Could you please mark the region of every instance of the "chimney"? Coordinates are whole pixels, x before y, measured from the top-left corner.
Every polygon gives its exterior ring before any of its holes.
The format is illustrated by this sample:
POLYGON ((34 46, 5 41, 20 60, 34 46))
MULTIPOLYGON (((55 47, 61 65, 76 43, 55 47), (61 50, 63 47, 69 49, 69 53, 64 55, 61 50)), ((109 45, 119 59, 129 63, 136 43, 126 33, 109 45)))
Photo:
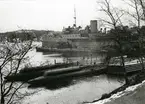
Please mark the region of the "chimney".
POLYGON ((97 33, 98 31, 98 25, 97 20, 92 20, 91 19, 90 24, 91 33, 97 33))

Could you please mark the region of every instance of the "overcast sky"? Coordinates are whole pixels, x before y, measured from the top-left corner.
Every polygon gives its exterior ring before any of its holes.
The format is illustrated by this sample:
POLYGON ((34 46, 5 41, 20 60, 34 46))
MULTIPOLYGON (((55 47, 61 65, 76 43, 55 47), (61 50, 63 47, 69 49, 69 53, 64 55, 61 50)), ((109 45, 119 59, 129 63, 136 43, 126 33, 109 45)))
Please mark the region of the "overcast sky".
MULTIPOLYGON (((74 22, 73 18, 74 14, 74 4, 76 8, 77 21, 77 25, 83 26, 83 27, 90 24, 90 20, 98 19, 97 18, 97 16, 101 15, 97 13, 97 5, 96 1, 98 0, 0 0, 0 32, 11 31, 21 29, 36 29, 58 30, 62 30, 63 27, 66 27, 70 25, 73 25, 74 22)), ((114 0, 114 3, 117 4, 118 0, 114 0)))

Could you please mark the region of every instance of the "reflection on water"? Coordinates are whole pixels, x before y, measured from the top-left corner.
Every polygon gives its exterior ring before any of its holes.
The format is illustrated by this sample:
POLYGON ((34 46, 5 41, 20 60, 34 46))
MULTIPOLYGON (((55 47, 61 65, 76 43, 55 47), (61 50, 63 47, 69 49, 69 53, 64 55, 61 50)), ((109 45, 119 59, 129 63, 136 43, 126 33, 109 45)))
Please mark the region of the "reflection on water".
POLYGON ((37 66, 45 64, 54 64, 55 62, 59 63, 63 63, 64 62, 64 58, 59 54, 49 54, 43 55, 43 53, 41 52, 36 52, 35 48, 34 50, 31 51, 26 55, 29 56, 30 60, 29 59, 29 64, 30 62, 32 66, 37 66))
POLYGON ((72 78, 66 78, 68 79, 64 79, 58 80, 60 79, 56 79, 49 81, 46 82, 48 83, 40 83, 42 82, 35 84, 31 84, 27 87, 33 89, 35 88, 39 88, 42 87, 50 90, 54 90, 59 89, 65 87, 71 86, 73 83, 72 83, 74 79, 72 78))
MULTIPOLYGON (((89 52, 61 52, 62 56, 65 57, 85 57, 83 56, 88 57, 92 57, 90 56, 94 57, 97 56, 97 52, 91 52, 93 53, 89 52)), ((43 55, 52 54, 54 54, 54 52, 43 52, 43 55)), ((59 54, 61 53, 55 52, 55 54, 59 54)))
MULTIPOLYGON (((79 104, 83 102, 90 101, 92 101, 100 98, 102 94, 110 92, 119 87, 122 85, 123 85, 124 80, 122 78, 110 77, 109 77, 105 75, 99 75, 101 76, 87 77, 78 79, 74 79, 72 84, 69 86, 65 86, 65 87, 53 90, 50 90, 45 88, 41 91, 34 95, 28 98, 23 103, 23 104, 27 104, 29 102, 31 104, 46 104, 47 101, 50 104, 79 104)), ((38 90, 39 88, 35 89, 32 90, 38 90)), ((49 84, 51 84, 50 82, 49 84)))
MULTIPOLYGON (((99 76, 88 77, 84 77, 77 79, 63 80, 63 82, 59 81, 59 78, 57 81, 49 82, 48 83, 44 88, 40 88, 30 89, 25 88, 26 91, 36 91, 42 89, 39 92, 23 100, 22 104, 47 104, 45 103, 54 104, 79 104, 83 102, 86 102, 95 100, 100 98, 104 93, 108 93, 121 86, 124 84, 124 79, 122 78, 110 77, 105 75, 101 75, 99 76)), ((28 54, 31 58, 30 62, 34 64, 32 65, 40 65, 40 63, 44 63, 46 62, 50 64, 54 64, 54 60, 57 62, 64 62, 66 58, 68 60, 75 61, 80 59, 83 57, 69 57, 65 58, 59 54, 44 54, 40 52, 36 52, 35 50, 28 54)))
POLYGON ((73 55, 70 54, 72 53, 68 53, 67 52, 68 56, 64 56, 64 52, 63 54, 55 53, 56 54, 52 53, 51 54, 49 53, 36 52, 36 50, 34 50, 30 52, 29 51, 28 55, 30 58, 29 64, 30 62, 32 66, 37 66, 45 64, 52 64, 56 63, 71 62, 77 62, 77 61, 81 64, 93 64, 95 61, 95 63, 99 63, 100 61, 100 56, 97 56, 97 54, 87 55, 85 55, 77 56, 77 54, 73 55))

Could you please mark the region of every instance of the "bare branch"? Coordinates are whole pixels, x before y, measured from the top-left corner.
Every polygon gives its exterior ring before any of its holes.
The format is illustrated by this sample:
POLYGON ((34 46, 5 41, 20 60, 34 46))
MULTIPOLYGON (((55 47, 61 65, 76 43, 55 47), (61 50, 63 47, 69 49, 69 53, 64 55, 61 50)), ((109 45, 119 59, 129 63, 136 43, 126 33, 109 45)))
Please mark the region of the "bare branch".
POLYGON ((12 94, 10 98, 7 103, 8 104, 9 104, 16 93, 22 86, 24 83, 23 83, 19 86, 18 86, 12 94))
POLYGON ((7 42, 3 44, 3 49, 0 50, 1 58, 2 61, 0 67, 0 76, 1 80, 0 82, 1 90, 0 88, 1 95, 1 99, 2 99, 1 103, 6 102, 4 103, 11 104, 13 101, 13 97, 16 96, 18 97, 16 93, 17 93, 20 88, 21 88, 23 84, 20 85, 16 87, 13 86, 16 86, 14 81, 7 83, 4 79, 5 76, 10 76, 8 75, 14 74, 14 75, 18 73, 20 66, 24 59, 24 58, 29 51, 32 47, 31 48, 32 43, 32 39, 31 41, 27 41, 22 43, 18 43, 17 41, 13 42, 14 43, 7 42), (6 98, 8 101, 5 102, 6 98))

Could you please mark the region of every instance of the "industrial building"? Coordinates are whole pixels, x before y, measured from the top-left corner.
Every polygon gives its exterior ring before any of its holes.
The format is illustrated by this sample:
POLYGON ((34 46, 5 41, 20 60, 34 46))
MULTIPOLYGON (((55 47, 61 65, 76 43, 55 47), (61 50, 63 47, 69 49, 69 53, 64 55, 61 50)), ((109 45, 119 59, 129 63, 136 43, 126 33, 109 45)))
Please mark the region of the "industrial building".
POLYGON ((113 42, 111 42, 110 38, 105 35, 105 33, 100 32, 98 29, 98 21, 96 20, 91 20, 90 22, 90 26, 85 26, 87 27, 83 30, 78 27, 74 27, 74 26, 63 29, 63 30, 60 34, 56 35, 52 34, 54 33, 44 34, 42 37, 42 48, 45 49, 54 49, 52 48, 59 49, 73 49, 81 51, 85 51, 94 52, 100 51, 103 45, 108 44, 113 44, 113 42))

